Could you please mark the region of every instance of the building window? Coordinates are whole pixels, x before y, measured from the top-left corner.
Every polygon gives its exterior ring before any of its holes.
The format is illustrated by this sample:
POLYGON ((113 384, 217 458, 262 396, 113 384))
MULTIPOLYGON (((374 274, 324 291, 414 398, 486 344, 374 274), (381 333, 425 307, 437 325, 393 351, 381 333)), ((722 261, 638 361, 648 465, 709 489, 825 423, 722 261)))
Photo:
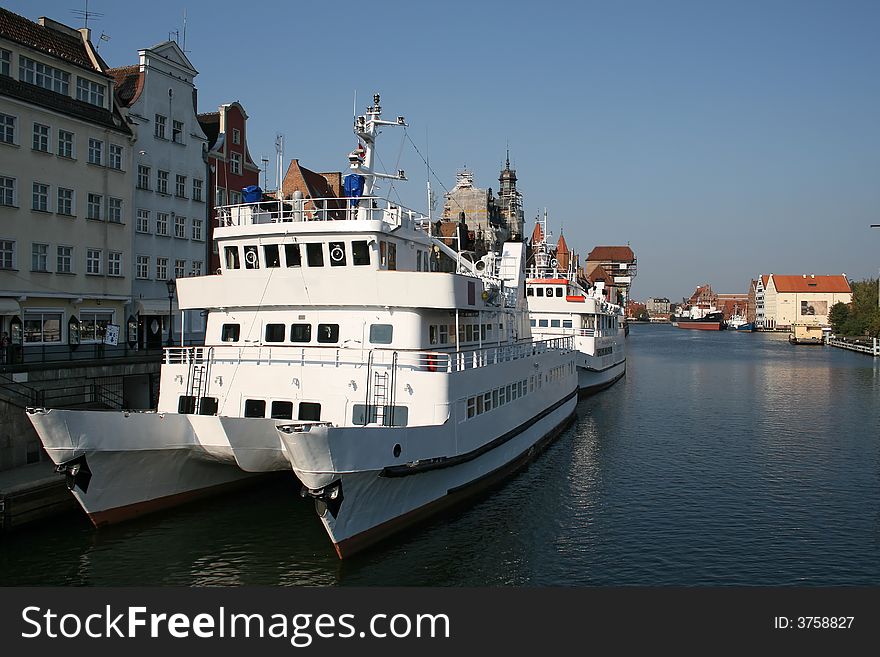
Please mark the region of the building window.
POLYGON ((145 209, 137 209, 136 231, 142 233, 149 233, 149 229, 150 211, 145 209))
POLYGON ((102 214, 103 196, 97 194, 89 193, 88 195, 87 218, 94 220, 102 220, 102 214))
POLYGON ((176 177, 175 194, 177 197, 181 197, 185 198, 186 186, 186 176, 181 175, 177 174, 176 177))
POLYGON ((194 260, 192 264, 192 268, 191 273, 192 276, 201 276, 203 272, 203 261, 194 260))
POLYGON ((98 275, 102 273, 102 251, 99 249, 94 249, 91 248, 87 249, 86 272, 88 274, 98 275))
POLYGON ((185 239, 186 218, 181 216, 175 216, 175 237, 185 239))
POLYGON ((164 257, 156 257, 156 279, 160 281, 164 281, 168 278, 167 273, 168 258, 164 257))
POLYGON ((226 190, 223 188, 217 188, 215 195, 215 205, 219 207, 226 205, 226 190))
POLYGON ((183 143, 183 122, 175 120, 173 120, 172 125, 172 140, 177 143, 183 143))
POLYGON ((92 164, 102 165, 103 161, 103 141, 91 138, 89 140, 89 151, 88 162, 92 164))
POLYGON ((241 204, 242 200, 242 194, 239 192, 233 190, 229 190, 229 200, 230 204, 234 205, 241 204))
POLYGON ((156 113, 155 118, 155 126, 154 137, 161 139, 166 139, 166 131, 167 117, 156 113))
POLYGON ((10 144, 14 144, 15 117, 10 115, 0 113, 0 142, 10 144))
POLYGON ((57 196, 57 213, 62 215, 73 216, 74 190, 60 187, 59 186, 57 196))
POLYGON ((184 259, 175 259, 175 278, 182 278, 185 276, 186 262, 184 259))
POLYGON ((113 319, 113 312, 82 311, 80 317, 80 338, 82 342, 87 343, 99 342, 103 341, 107 325, 111 324, 113 319))
POLYGON ((111 252, 108 253, 108 275, 118 277, 122 275, 122 252, 111 252))
POLYGON ((137 188, 145 190, 150 190, 150 183, 149 185, 151 171, 150 167, 143 165, 138 165, 137 188))
POLYGON ((10 177, 0 176, 0 205, 7 206, 15 206, 15 179, 10 177))
POLYGON ((7 240, 0 240, 0 269, 15 269, 15 241, 7 240))
POLYGON ((74 157, 74 133, 64 130, 58 130, 58 142, 57 155, 63 157, 73 159, 74 157))
POLYGON ((159 193, 166 194, 168 193, 168 186, 169 172, 165 171, 159 170, 157 176, 157 190, 159 193))
POLYGON ((15 178, 9 178, 6 176, 0 176, 0 205, 6 205, 15 206, 15 178))
POLYGON ((56 273, 72 273, 72 264, 73 260, 72 253, 73 249, 69 246, 57 246, 56 255, 57 255, 56 262, 56 273))
POLYGON ((202 241, 202 219, 193 218, 192 223, 192 239, 198 241, 202 241))
POLYGON ((61 313, 43 312, 26 312, 24 316, 24 342, 28 344, 49 343, 61 343, 61 313))
POLYGON ((49 153, 49 139, 50 127, 42 124, 34 123, 33 126, 33 150, 49 153))
POLYGON ((156 232, 157 235, 168 236, 168 213, 157 213, 157 217, 156 232))
POLYGON ((138 255, 136 258, 136 278, 141 279, 148 279, 149 274, 150 258, 149 256, 138 255))
POLYGON ((69 84, 70 74, 60 70, 33 60, 20 54, 19 56, 19 77, 20 81, 26 82, 63 95, 69 95, 69 84))
POLYGON ((49 192, 49 185, 40 183, 34 182, 32 187, 33 191, 32 200, 32 209, 43 212, 48 212, 49 210, 48 200, 49 192))
POLYGON ((48 272, 48 244, 34 243, 32 245, 32 271, 41 272, 48 272))
POLYGON ((232 174, 237 175, 241 175, 242 170, 241 155, 240 153, 232 152, 231 155, 231 165, 230 169, 232 174))
POLYGON ((105 85, 80 77, 77 78, 77 99, 99 107, 104 107, 104 98, 106 90, 105 85))
POLYGON ((193 179, 192 184, 192 197, 194 201, 203 201, 203 181, 200 179, 193 179))
POLYGON ((115 223, 122 223, 122 199, 110 197, 108 200, 108 221, 115 223))
POLYGON ((238 145, 241 143, 241 139, 240 130, 236 128, 232 129, 233 144, 238 145))
POLYGON ((121 145, 111 144, 109 146, 109 157, 108 155, 110 169, 122 170, 122 159, 123 149, 121 145))
POLYGON ((7 76, 11 76, 11 70, 10 72, 11 62, 11 52, 4 49, 0 49, 0 75, 7 76))

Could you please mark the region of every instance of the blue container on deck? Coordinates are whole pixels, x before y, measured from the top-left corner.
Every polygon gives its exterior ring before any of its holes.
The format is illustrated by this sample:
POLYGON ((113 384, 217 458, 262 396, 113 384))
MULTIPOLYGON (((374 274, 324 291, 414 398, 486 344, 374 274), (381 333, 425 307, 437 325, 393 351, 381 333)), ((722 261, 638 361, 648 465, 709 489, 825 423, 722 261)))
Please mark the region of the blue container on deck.
POLYGON ((254 203, 262 201, 262 191, 260 187, 256 185, 251 185, 242 189, 243 199, 244 203, 254 203))

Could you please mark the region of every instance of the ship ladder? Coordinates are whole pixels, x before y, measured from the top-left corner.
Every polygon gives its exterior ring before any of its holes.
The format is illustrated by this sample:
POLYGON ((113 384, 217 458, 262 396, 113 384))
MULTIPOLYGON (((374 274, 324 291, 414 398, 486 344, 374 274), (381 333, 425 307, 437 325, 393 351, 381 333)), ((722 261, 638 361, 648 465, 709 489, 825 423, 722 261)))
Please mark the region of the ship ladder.
POLYGON ((372 392, 372 404, 374 415, 373 420, 380 425, 384 425, 387 396, 388 394, 388 382, 389 376, 387 371, 383 372, 376 371, 373 373, 372 392))

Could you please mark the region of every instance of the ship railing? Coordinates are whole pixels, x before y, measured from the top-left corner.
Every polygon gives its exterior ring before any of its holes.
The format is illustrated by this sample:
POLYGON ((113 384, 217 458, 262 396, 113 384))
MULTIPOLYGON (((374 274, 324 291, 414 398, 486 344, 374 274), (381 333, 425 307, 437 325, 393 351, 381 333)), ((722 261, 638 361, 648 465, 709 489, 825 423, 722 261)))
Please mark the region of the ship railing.
POLYGON ((256 202, 219 206, 215 210, 215 219, 219 227, 225 227, 292 222, 351 220, 367 221, 381 221, 396 226, 407 226, 417 229, 429 231, 431 226, 423 214, 405 207, 388 199, 376 196, 368 197, 344 197, 273 199, 256 202))
POLYGON ((213 367, 225 364, 277 365, 337 368, 346 367, 366 367, 372 351, 372 367, 392 367, 427 372, 456 372, 498 364, 553 351, 574 349, 573 337, 569 335, 551 339, 523 342, 507 345, 496 345, 464 349, 460 351, 425 351, 376 348, 370 349, 345 348, 278 346, 227 347, 223 346, 205 347, 171 347, 165 349, 165 365, 187 365, 205 363, 209 357, 213 367))

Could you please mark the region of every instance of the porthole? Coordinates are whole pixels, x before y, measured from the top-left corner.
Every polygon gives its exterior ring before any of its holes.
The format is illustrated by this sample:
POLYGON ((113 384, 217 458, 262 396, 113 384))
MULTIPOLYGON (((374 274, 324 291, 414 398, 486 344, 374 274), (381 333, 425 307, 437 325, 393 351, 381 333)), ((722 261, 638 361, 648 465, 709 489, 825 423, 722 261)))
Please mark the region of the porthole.
POLYGON ((393 450, 393 454, 395 458, 399 457, 402 451, 401 445, 399 444, 395 444, 393 450))

